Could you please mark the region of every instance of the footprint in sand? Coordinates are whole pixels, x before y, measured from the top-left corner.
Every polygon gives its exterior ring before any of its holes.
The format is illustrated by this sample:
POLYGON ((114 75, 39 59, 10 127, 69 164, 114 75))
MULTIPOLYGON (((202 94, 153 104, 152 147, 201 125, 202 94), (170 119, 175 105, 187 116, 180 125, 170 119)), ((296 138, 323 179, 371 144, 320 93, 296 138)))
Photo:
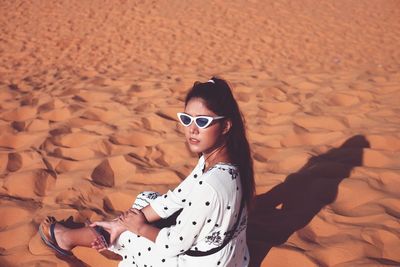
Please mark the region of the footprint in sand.
POLYGON ((26 125, 25 121, 14 121, 11 123, 11 127, 15 129, 15 130, 19 132, 24 131, 26 125))
POLYGON ((116 157, 111 157, 106 159, 99 164, 93 171, 91 175, 92 180, 96 183, 104 186, 111 187, 121 185, 127 181, 136 174, 136 166, 130 163, 126 160, 124 156, 118 156, 116 157))
POLYGON ((8 156, 7 170, 11 172, 14 172, 18 170, 22 167, 23 164, 21 155, 18 153, 9 153, 8 156))

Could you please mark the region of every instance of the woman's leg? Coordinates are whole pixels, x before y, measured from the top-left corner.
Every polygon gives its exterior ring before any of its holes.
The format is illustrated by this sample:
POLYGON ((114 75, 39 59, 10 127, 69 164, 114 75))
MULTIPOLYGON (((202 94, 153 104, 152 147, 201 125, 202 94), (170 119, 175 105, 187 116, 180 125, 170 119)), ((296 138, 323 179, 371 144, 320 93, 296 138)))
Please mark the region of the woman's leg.
POLYGON ((70 250, 77 246, 91 247, 92 242, 96 239, 97 235, 95 231, 92 227, 87 227, 72 229, 65 227, 61 224, 57 223, 54 228, 55 238, 57 242, 60 247, 66 250, 70 250))
MULTIPOLYGON (((124 230, 124 228, 116 222, 102 222, 103 231, 106 231, 109 235, 111 240, 107 240, 106 242, 101 242, 104 236, 96 231, 93 225, 75 229, 68 228, 59 223, 53 217, 49 217, 40 224, 40 235, 45 243, 62 254, 69 254, 70 250, 77 246, 92 247, 98 250, 105 249, 115 241, 124 230), (110 242, 111 244, 105 244, 110 242)), ((155 192, 143 192, 136 199, 133 207, 140 209, 148 205, 151 201, 159 196, 159 194, 155 192)))
POLYGON ((58 248, 61 248, 61 253, 63 255, 62 250, 69 251, 75 247, 80 246, 91 247, 92 242, 99 236, 92 227, 84 227, 73 229, 64 226, 60 223, 58 223, 54 217, 47 217, 40 225, 39 231, 42 239, 45 243, 59 252, 58 248))

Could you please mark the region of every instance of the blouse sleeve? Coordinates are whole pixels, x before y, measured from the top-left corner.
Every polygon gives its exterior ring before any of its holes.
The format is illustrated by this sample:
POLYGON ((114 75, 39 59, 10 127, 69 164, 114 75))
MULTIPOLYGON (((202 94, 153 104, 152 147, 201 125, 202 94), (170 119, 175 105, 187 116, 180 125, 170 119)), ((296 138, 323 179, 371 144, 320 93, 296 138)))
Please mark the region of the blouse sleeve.
MULTIPOLYGON (((162 218, 167 218, 180 209, 183 208, 183 204, 180 197, 175 193, 175 189, 174 191, 168 190, 168 192, 152 201, 150 204, 154 211, 162 218)), ((176 189, 179 190, 179 187, 176 189)))
POLYGON ((203 156, 199 161, 197 165, 189 176, 182 182, 173 191, 169 190, 168 192, 152 201, 150 204, 154 211, 162 218, 166 218, 170 216, 185 206, 185 200, 189 197, 187 192, 191 191, 193 184, 198 182, 195 182, 196 177, 200 176, 201 172, 200 168, 204 161, 203 156))
POLYGON ((211 221, 212 214, 219 211, 219 203, 215 189, 207 183, 204 183, 193 190, 186 206, 178 217, 177 220, 177 224, 166 228, 161 229, 156 239, 155 243, 166 256, 175 256, 184 252, 191 248, 203 227, 211 221))

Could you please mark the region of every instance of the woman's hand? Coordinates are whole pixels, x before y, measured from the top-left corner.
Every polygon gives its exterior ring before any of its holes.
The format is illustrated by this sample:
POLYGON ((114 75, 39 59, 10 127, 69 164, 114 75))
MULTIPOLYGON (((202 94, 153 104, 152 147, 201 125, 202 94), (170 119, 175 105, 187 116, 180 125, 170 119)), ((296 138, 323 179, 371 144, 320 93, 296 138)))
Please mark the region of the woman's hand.
MULTIPOLYGON (((106 231, 110 234, 110 244, 113 244, 118 237, 119 237, 121 233, 127 230, 127 228, 123 225, 122 225, 118 219, 114 219, 113 221, 105 221, 95 222, 90 225, 91 227, 100 226, 106 231)), ((103 240, 100 235, 92 242, 91 246, 99 252, 104 250, 107 249, 107 245, 103 240)))
POLYGON ((142 211, 139 210, 134 208, 131 208, 120 216, 118 222, 130 231, 138 235, 140 235, 140 230, 144 225, 148 224, 148 222, 145 216, 142 211))

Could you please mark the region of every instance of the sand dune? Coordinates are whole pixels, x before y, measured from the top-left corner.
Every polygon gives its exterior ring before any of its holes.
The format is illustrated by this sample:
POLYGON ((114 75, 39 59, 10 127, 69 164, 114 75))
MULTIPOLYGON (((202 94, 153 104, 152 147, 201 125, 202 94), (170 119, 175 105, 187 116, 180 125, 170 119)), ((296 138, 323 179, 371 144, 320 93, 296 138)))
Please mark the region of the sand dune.
POLYGON ((394 0, 339 1, 293 0, 259 1, 255 0, 215 1, 17 1, 1 1, 0 35, 0 266, 117 266, 119 260, 86 248, 74 248, 75 259, 61 259, 42 243, 37 233, 38 223, 48 215, 75 223, 113 217, 129 207, 137 194, 144 190, 165 191, 174 187, 188 174, 197 158, 186 149, 182 129, 174 117, 182 109, 186 90, 197 80, 206 81, 213 75, 220 75, 230 81, 245 117, 254 160, 258 195, 249 218, 248 241, 251 251, 251 266, 295 267, 330 266, 340 267, 367 266, 400 266, 399 198, 400 178, 400 109, 400 18, 399 2, 394 0))

